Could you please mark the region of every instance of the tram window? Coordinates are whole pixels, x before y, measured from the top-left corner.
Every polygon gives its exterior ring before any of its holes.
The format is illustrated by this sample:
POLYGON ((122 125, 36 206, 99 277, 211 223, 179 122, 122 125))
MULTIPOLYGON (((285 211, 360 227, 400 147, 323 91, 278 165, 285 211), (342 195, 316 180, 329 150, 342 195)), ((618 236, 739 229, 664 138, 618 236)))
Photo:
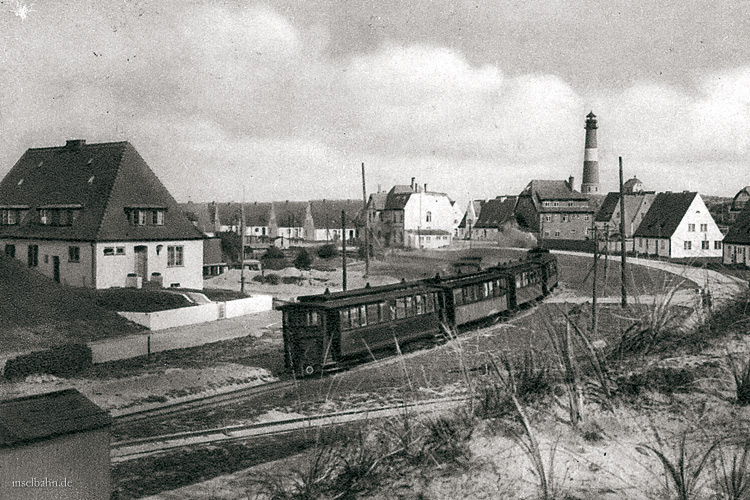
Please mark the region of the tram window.
POLYGON ((284 327, 288 327, 289 325, 289 314, 288 312, 284 312, 283 315, 283 325, 284 327))
POLYGON ((416 308, 416 315, 420 315, 424 314, 424 296, 422 295, 417 295, 415 296, 416 308))
POLYGON ((522 285, 521 286, 522 279, 521 275, 517 275, 515 276, 516 284, 516 288, 520 288, 522 285))
POLYGON ((398 298, 400 299, 396 299, 396 319, 402 319, 406 317, 406 306, 405 299, 403 298, 398 298))
POLYGON ((347 310, 341 310, 340 312, 339 310, 340 320, 340 326, 341 330, 346 330, 350 328, 349 315, 349 311, 347 310))
POLYGON ((379 313, 379 317, 381 322, 389 321, 392 319, 390 313, 390 307, 384 302, 382 302, 378 304, 379 313))
POLYGON ((455 305, 462 305, 464 301, 463 300, 463 293, 462 289, 454 289, 453 292, 453 296, 455 305))
POLYGON ((360 325, 363 326, 367 326, 368 322, 366 311, 366 306, 362 305, 363 306, 359 306, 359 311, 360 325))
POLYGON ((379 316, 379 308, 380 304, 369 304, 366 306, 367 312, 367 320, 369 324, 375 324, 380 321, 379 316))
POLYGON ((493 281, 485 283, 486 291, 486 293, 488 297, 492 297, 495 295, 494 290, 494 281, 493 281))
POLYGON ((413 297, 410 296, 405 298, 406 304, 406 315, 409 317, 414 316, 415 314, 413 297))
POLYGON ((434 312, 435 308, 434 298, 434 294, 430 293, 426 295, 426 313, 430 313, 434 312))
POLYGON ((357 307, 354 307, 350 308, 350 318, 351 326, 352 328, 356 328, 360 326, 359 312, 359 308, 357 307))
POLYGON ((486 282, 485 281, 482 285, 482 291, 483 293, 482 298, 486 299, 486 298, 491 296, 491 292, 489 287, 490 283, 486 282))
POLYGON ((319 326, 320 322, 320 317, 317 311, 312 311, 307 313, 307 326, 319 326))

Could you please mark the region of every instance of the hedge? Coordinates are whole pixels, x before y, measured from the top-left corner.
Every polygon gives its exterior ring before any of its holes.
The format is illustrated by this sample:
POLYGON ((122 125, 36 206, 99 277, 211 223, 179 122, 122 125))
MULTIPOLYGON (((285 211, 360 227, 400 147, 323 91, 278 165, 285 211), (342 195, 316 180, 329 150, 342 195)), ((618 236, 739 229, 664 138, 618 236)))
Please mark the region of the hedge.
POLYGON ((18 379, 34 374, 50 374, 65 377, 75 375, 92 366, 92 350, 85 344, 66 344, 55 348, 26 354, 8 360, 5 365, 4 376, 8 379, 18 379))

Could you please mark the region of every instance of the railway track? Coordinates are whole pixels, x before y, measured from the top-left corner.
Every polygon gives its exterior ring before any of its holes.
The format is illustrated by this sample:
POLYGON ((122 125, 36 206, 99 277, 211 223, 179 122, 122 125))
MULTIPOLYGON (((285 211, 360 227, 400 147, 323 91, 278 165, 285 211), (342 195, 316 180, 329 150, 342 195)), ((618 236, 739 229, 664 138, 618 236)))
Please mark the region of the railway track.
POLYGON ((261 385, 249 387, 227 392, 159 406, 159 407, 121 414, 114 417, 116 426, 124 426, 148 421, 167 416, 172 416, 206 408, 213 408, 236 403, 241 400, 291 388, 296 384, 294 380, 271 382, 261 385))
POLYGON ((111 449, 111 463, 119 463, 164 453, 187 447, 213 443, 246 440, 293 432, 311 428, 316 428, 347 424, 365 420, 371 420, 395 416, 405 411, 415 411, 421 413, 450 409, 467 401, 468 397, 449 397, 410 403, 395 404, 376 408, 357 409, 267 422, 244 424, 170 434, 123 441, 113 443, 111 449))

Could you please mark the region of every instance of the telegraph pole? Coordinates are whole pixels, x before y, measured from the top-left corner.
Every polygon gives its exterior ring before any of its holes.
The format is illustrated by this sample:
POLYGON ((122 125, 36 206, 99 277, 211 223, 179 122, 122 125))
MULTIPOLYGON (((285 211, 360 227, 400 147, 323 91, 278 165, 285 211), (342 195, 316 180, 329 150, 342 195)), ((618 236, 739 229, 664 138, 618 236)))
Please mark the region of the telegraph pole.
POLYGON ((369 213, 367 209, 367 197, 366 193, 365 170, 365 164, 366 163, 362 162, 362 181, 363 203, 363 212, 365 220, 365 265, 366 267, 365 272, 365 276, 369 276, 369 256, 370 252, 369 235, 369 213))
POLYGON ((599 254, 598 253, 598 229, 596 225, 594 225, 594 259, 592 293, 592 324, 591 328, 592 336, 595 336, 597 331, 597 279, 598 275, 597 271, 599 254))
POLYGON ((341 213, 342 242, 342 283, 343 291, 347 290, 347 266, 346 243, 346 228, 345 219, 346 215, 344 210, 342 210, 341 213))
POLYGON ((622 156, 618 157, 619 163, 619 181, 620 203, 620 225, 621 247, 621 306, 623 309, 627 307, 626 276, 626 253, 625 230, 625 209, 623 183, 623 167, 622 156))
POLYGON ((244 295, 245 289, 245 276, 244 271, 245 249, 244 233, 245 229, 244 195, 244 186, 243 189, 243 196, 241 204, 240 231, 240 239, 241 247, 240 254, 241 274, 241 278, 240 282, 241 286, 240 292, 244 295))

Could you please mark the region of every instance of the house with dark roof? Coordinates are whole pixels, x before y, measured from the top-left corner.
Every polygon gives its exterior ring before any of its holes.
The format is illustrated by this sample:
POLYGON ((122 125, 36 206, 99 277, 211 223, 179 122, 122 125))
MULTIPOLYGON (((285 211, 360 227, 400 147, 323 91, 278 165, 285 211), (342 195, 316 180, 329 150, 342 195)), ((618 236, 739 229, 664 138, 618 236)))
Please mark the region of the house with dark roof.
POLYGON ((724 264, 741 264, 750 268, 750 204, 737 216, 735 222, 730 227, 728 233, 724 236, 723 243, 723 258, 722 260, 724 264))
POLYGON ((728 208, 728 221, 730 224, 735 221, 738 217, 745 209, 747 207, 750 200, 750 186, 745 186, 737 192, 728 208))
MULTIPOLYGON (((625 213, 625 227, 626 251, 633 251, 633 235, 646 215, 656 197, 656 193, 652 191, 634 191, 623 189, 623 198, 625 213)), ((620 231, 620 192, 610 192, 606 196, 595 217, 595 221, 598 231, 599 237, 612 242, 612 251, 619 251, 620 231)))
POLYGON ((593 229, 595 210, 589 197, 573 189, 574 178, 570 177, 568 181, 546 180, 532 180, 518 196, 515 212, 516 219, 522 229, 533 233, 543 240, 585 240, 590 238, 593 229))
POLYGON ((455 236, 460 239, 471 239, 471 231, 480 215, 484 204, 485 204, 485 200, 470 200, 457 229, 455 236))
POLYGON ((721 257, 723 236, 701 197, 697 192, 684 191, 679 193, 668 192, 658 193, 645 216, 634 233, 635 253, 678 259, 701 257, 721 257))
POLYGON ((379 218, 382 213, 382 220, 377 220, 372 229, 379 245, 392 247, 437 248, 450 245, 458 223, 454 205, 446 193, 427 191, 427 185, 419 186, 413 177, 410 185, 396 185, 387 193, 382 210, 377 210, 372 195, 368 207, 369 216, 379 218))
POLYGON ((65 285, 97 288, 122 287, 130 283, 153 281, 162 285, 202 289, 203 235, 179 208, 175 200, 131 144, 124 142, 87 144, 82 140, 71 140, 61 147, 28 149, 0 183, 0 242, 6 255, 26 261, 29 266, 65 285))
POLYGON ((471 240, 488 240, 495 241, 507 226, 517 226, 515 215, 515 208, 517 200, 517 196, 500 196, 494 199, 489 200, 483 204, 480 214, 471 230, 471 240))
POLYGON ((59 500, 76 499, 109 500, 111 493, 110 470, 110 429, 112 421, 109 415, 75 389, 66 390, 0 401, 0 497, 17 500, 47 498, 59 500))

